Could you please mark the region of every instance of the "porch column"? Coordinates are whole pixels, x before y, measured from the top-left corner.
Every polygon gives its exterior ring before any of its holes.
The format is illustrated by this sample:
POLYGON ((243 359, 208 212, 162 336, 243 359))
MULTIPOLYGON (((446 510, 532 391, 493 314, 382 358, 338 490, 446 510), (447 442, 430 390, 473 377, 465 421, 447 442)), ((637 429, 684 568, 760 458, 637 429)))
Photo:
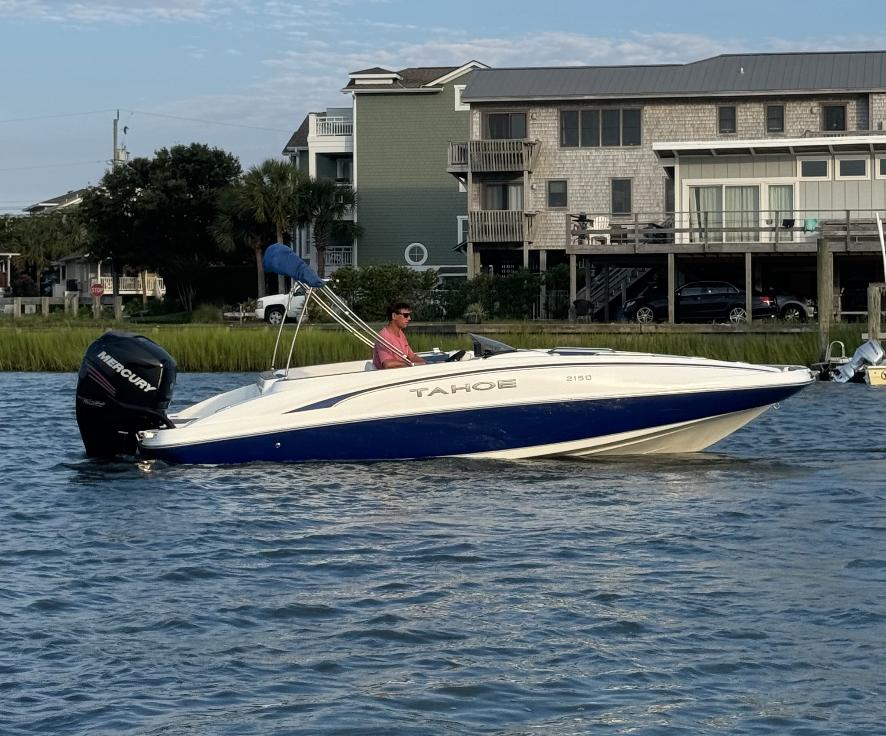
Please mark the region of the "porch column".
POLYGON ((675 254, 672 252, 667 254, 667 281, 668 303, 668 324, 675 324, 675 284, 676 280, 675 273, 675 254))
POLYGON ((752 321, 753 317, 752 311, 753 303, 753 297, 752 284, 753 280, 752 261, 752 254, 748 250, 745 254, 745 308, 747 315, 747 321, 749 325, 752 321))
POLYGON ((610 265, 607 263, 604 267, 604 322, 610 322, 610 303, 611 299, 610 286, 610 265))
POLYGON ((569 304, 571 308, 577 297, 577 256, 573 253, 569 253, 569 304))
POLYGON ((41 313, 43 317, 48 317, 50 313, 50 297, 41 297, 41 313))
MULTIPOLYGON (((539 312, 540 318, 545 319, 547 318, 546 302, 546 283, 542 280, 540 291, 540 297, 539 312)), ((547 250, 539 250, 539 269, 542 279, 544 279, 547 269, 547 250)))
POLYGON ((469 240, 467 243, 466 255, 467 265, 467 277, 469 280, 476 276, 474 258, 474 248, 473 243, 469 240))

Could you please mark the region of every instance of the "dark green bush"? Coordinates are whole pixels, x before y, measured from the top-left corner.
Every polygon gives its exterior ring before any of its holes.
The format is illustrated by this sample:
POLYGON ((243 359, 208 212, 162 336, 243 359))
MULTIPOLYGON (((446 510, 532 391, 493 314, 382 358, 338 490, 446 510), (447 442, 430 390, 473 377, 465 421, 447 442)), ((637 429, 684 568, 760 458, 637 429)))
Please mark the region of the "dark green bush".
POLYGON ((347 267, 337 270, 332 279, 331 286, 349 305, 356 313, 366 320, 384 320, 387 305, 398 300, 410 302, 415 308, 418 319, 433 319, 441 310, 436 298, 430 295, 437 282, 437 274, 435 270, 416 271, 404 266, 384 264, 357 268, 347 267))

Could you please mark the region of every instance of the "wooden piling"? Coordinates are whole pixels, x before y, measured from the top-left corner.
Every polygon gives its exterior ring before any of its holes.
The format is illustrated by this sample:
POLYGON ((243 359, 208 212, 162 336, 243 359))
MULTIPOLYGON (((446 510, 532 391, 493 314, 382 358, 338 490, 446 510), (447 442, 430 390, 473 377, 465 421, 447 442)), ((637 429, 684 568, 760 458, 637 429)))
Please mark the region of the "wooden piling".
POLYGON ((886 283, 869 283, 867 291, 867 328, 868 339, 877 341, 881 340, 881 303, 883 290, 886 289, 886 283))
POLYGON ((820 360, 824 361, 830 341, 830 329, 833 317, 833 255, 825 238, 819 238, 817 242, 818 314, 820 343, 820 360))

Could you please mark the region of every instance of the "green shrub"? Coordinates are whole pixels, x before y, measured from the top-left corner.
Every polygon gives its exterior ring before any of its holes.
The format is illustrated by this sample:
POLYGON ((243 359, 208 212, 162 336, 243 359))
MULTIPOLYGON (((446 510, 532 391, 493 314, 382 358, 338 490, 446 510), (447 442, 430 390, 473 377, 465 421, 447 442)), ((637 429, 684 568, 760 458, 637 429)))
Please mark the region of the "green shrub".
POLYGON ((214 304, 204 303, 196 307, 192 313, 191 318, 191 323, 206 324, 220 323, 224 321, 223 311, 222 307, 214 304))
POLYGON ((365 320, 374 321, 384 320, 386 316, 386 307, 391 303, 398 300, 410 302, 415 307, 420 319, 427 319, 423 312, 429 315, 440 311, 437 299, 427 294, 433 290, 438 280, 436 271, 430 269, 426 271, 416 271, 404 266, 384 264, 366 266, 359 268, 347 267, 336 270, 330 285, 334 291, 346 301, 353 310, 365 320))

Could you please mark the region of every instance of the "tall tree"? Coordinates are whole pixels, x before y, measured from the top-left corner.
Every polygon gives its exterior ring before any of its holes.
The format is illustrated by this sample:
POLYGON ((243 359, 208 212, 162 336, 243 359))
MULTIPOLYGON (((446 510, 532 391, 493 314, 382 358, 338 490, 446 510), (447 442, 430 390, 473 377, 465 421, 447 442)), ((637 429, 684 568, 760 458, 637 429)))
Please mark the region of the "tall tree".
POLYGON ((24 217, 4 217, 0 227, 0 250, 13 250, 22 254, 16 264, 21 272, 27 273, 38 285, 42 275, 52 262, 65 255, 84 250, 87 246, 87 232, 81 221, 77 209, 63 212, 55 212, 24 217))
POLYGON ((310 225, 312 229, 315 249, 317 254, 317 273, 321 278, 325 276, 326 249, 332 239, 358 237, 362 232, 362 228, 351 220, 344 219, 356 204, 357 198, 355 190, 349 186, 340 185, 330 179, 320 178, 312 178, 302 189, 298 198, 294 222, 301 226, 310 225))
POLYGON ((112 257, 116 263, 155 268, 174 283, 184 308, 192 311, 196 279, 219 255, 219 246, 210 229, 218 217, 219 197, 240 176, 240 165, 235 156, 202 144, 195 143, 160 149, 153 159, 136 159, 107 173, 99 186, 87 193, 81 205, 81 211, 93 237, 93 252, 99 256, 112 257))

